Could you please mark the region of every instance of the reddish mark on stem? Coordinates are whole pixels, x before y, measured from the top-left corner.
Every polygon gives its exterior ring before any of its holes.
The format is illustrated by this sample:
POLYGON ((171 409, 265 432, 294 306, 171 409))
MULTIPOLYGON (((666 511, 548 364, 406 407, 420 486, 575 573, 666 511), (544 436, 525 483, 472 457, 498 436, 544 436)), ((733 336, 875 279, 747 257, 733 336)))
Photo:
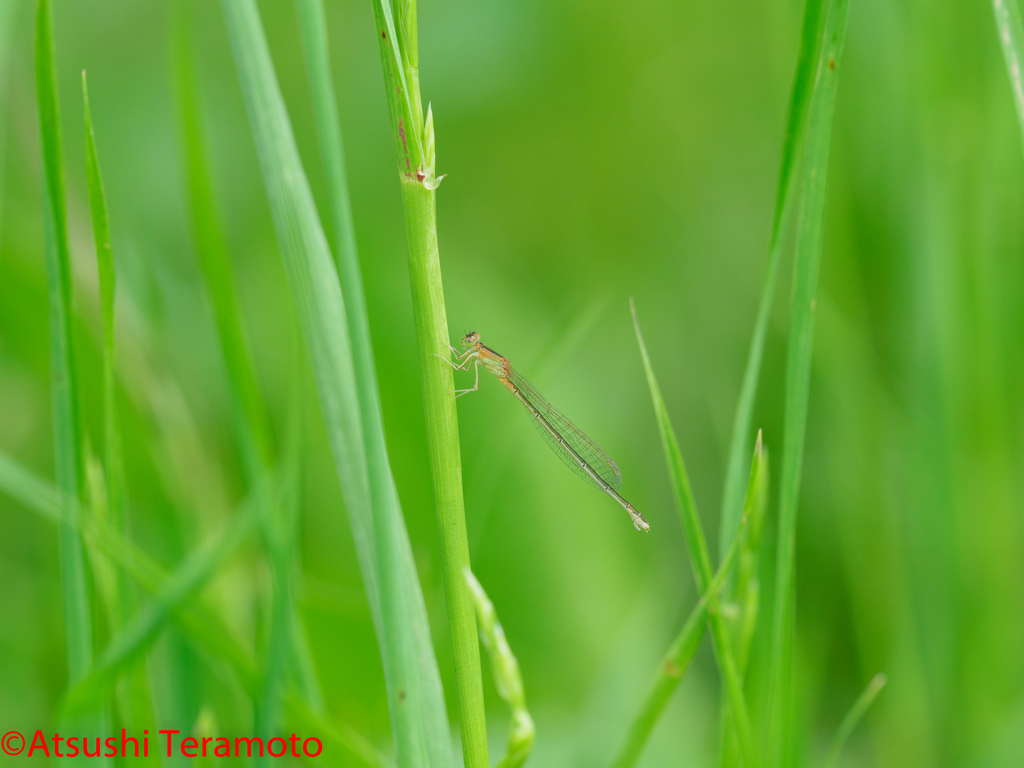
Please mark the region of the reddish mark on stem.
POLYGON ((670 659, 666 659, 663 663, 663 669, 665 673, 672 677, 679 677, 683 671, 670 659))
POLYGON ((382 39, 386 40, 387 38, 386 31, 382 31, 382 39))
POLYGON ((829 69, 831 70, 835 70, 835 61, 834 57, 830 57, 828 63, 829 69))
POLYGON ((407 168, 410 166, 408 155, 408 147, 405 133, 404 118, 399 118, 398 125, 399 134, 403 147, 403 153, 405 157, 407 168))

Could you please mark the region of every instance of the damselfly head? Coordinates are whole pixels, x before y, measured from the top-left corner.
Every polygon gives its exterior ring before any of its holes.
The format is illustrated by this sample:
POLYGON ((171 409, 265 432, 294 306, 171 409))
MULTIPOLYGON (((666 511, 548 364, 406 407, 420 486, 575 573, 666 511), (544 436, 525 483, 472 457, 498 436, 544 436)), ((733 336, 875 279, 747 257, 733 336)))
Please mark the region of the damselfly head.
POLYGON ((470 332, 464 336, 461 343, 463 348, 467 349, 479 342, 480 336, 479 332, 470 332))

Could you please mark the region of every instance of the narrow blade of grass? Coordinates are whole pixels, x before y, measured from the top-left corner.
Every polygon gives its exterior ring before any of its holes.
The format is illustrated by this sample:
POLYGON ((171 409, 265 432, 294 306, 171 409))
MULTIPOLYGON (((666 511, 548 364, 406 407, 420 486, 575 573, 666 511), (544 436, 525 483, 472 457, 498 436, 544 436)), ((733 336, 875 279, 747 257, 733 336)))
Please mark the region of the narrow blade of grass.
POLYGON ((95 141, 86 75, 83 70, 82 75, 85 134, 87 184, 99 276, 103 338, 102 350, 103 364, 104 438, 104 468, 108 502, 114 523, 120 530, 124 529, 126 510, 126 489, 116 405, 115 338, 115 313, 116 275, 111 242, 106 200, 95 141))
POLYGON ((468 568, 465 572, 466 582, 473 597, 479 629, 480 638, 491 660, 492 676, 498 693, 510 707, 510 724, 506 753, 496 764, 496 768, 520 768, 529 756, 535 739, 535 727, 526 705, 525 690, 518 662, 510 647, 493 605, 482 586, 468 568))
POLYGON ((837 768, 839 759, 843 749, 851 734, 888 680, 884 674, 879 673, 872 679, 853 705, 841 723, 831 744, 823 768, 837 768))
MULTIPOLYGON (((268 740, 277 730, 280 711, 280 698, 290 656, 309 652, 307 646, 291 647, 293 625, 300 621, 291 594, 291 564, 295 542, 294 524, 296 508, 272 490, 277 484, 273 470, 274 452, 269 413, 257 378, 240 311, 233 267, 217 213, 211 171, 204 142, 200 103, 193 65, 189 3, 179 3, 174 46, 179 118, 186 162, 192 227, 207 290, 213 305, 219 342, 227 373, 236 433, 250 490, 261 495, 260 502, 269 508, 263 519, 263 541, 271 566, 272 586, 268 640, 263 657, 263 682, 255 703, 255 735, 268 740)), ((304 690, 318 691, 316 680, 304 679, 304 690)), ((270 757, 266 754, 255 757, 255 766, 268 765, 270 757)), ((312 670, 312 659, 300 659, 302 669, 312 670)), ((293 451, 297 456, 301 450, 295 444, 293 451)))
MULTIPOLYGON (((122 443, 116 401, 115 316, 116 274, 111 241, 106 199, 97 151, 85 70, 82 74, 87 186, 98 266, 103 332, 102 357, 103 376, 104 474, 107 502, 111 525, 127 539, 127 489, 122 454, 122 443)), ((119 698, 121 716, 130 729, 136 732, 146 730, 156 731, 150 688, 146 672, 145 661, 142 657, 127 672, 119 698)), ((134 603, 129 576, 118 568, 112 582, 114 609, 113 631, 121 631, 127 622, 134 603)), ((160 756, 155 752, 144 761, 154 765, 160 765, 160 756)), ((93 550, 89 550, 94 560, 100 555, 93 550)))
POLYGON ((823 44, 819 59, 810 110, 802 184, 803 189, 797 226, 784 404, 785 408, 772 636, 771 670, 771 726, 769 730, 769 750, 773 767, 788 764, 790 747, 789 721, 790 715, 790 687, 787 670, 791 664, 796 520, 810 385, 815 303, 820 263, 826 184, 838 74, 847 20, 848 0, 831 0, 828 6, 823 44))
MULTIPOLYGON (((680 448, 658 385, 642 334, 635 306, 631 299, 631 307, 637 339, 644 365, 668 468, 696 582, 701 593, 707 592, 713 577, 712 567, 706 541, 680 448)), ((710 623, 715 652, 727 691, 731 715, 736 726, 743 763, 749 768, 757 768, 762 764, 755 744, 741 679, 733 655, 725 623, 717 609, 717 599, 712 597, 710 623)))
POLYGON ((788 221, 795 190, 794 175, 806 131, 807 116, 821 42, 824 0, 807 0, 805 4, 796 70, 794 76, 778 183, 768 259, 759 307, 734 421, 723 494, 721 526, 719 537, 720 557, 730 548, 740 516, 743 490, 744 464, 752 422, 761 366, 784 243, 785 226, 788 221))
MULTIPOLYGON (((45 248, 50 311, 51 379, 55 439, 54 450, 57 484, 66 497, 79 500, 83 477, 85 444, 81 423, 77 376, 72 339, 72 290, 66 219, 63 157, 50 0, 40 0, 36 28, 36 73, 43 165, 45 248)), ((84 675, 91 664, 93 643, 90 598, 82 539, 72 526, 61 525, 60 552, 69 678, 74 683, 84 675)))
POLYGON ((452 759, 444 700, 423 599, 383 440, 382 422, 378 406, 371 423, 363 423, 345 304, 338 278, 300 159, 268 50, 260 18, 253 0, 223 0, 222 6, 270 204, 302 331, 311 355, 322 408, 345 498, 380 646, 399 761, 402 766, 448 765, 452 759))
POLYGON ((400 6, 405 47, 397 51, 391 44, 395 35, 389 0, 373 3, 380 52, 393 131, 405 214, 410 274, 426 424, 449 627, 455 671, 463 754, 467 768, 488 768, 488 758, 480 658, 472 598, 462 575, 470 566, 462 481, 462 466, 452 370, 446 361, 449 356, 449 339, 437 237, 435 191, 440 180, 435 177, 435 156, 432 111, 423 122, 416 54, 416 0, 404 0, 400 6), (418 138, 410 146, 409 135, 418 138))
POLYGON ((257 379, 239 309, 233 269, 216 209, 212 177, 204 140, 200 106, 195 79, 188 14, 190 6, 184 1, 177 4, 174 47, 174 62, 180 130, 185 161, 191 229, 203 276, 213 308, 218 337, 232 396, 235 428, 242 450, 244 467, 250 484, 257 483, 273 463, 272 433, 269 416, 257 379))
POLYGON ((1024 141, 1024 26, 1017 0, 992 0, 998 33, 1010 82, 1015 110, 1022 131, 1022 141, 1024 141))
MULTIPOLYGON (((631 768, 636 764, 672 694, 687 671, 705 633, 709 608, 725 584, 740 550, 740 537, 737 536, 701 598, 692 610, 679 634, 665 655, 641 708, 631 723, 626 739, 615 760, 611 768, 631 768)), ((741 532, 746 525, 748 519, 745 514, 740 523, 741 532)))

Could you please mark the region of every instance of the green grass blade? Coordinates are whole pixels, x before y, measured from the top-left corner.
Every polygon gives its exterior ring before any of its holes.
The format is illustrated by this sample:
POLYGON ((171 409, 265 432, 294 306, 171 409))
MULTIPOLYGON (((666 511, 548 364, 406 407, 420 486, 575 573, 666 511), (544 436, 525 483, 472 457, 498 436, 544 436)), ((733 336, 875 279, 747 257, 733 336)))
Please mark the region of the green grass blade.
POLYGON ((841 753, 851 734, 888 680, 884 674, 878 673, 870 682, 851 708, 841 723, 831 744, 823 768, 837 768, 841 753))
MULTIPOLYGON (((292 627, 297 620, 290 582, 294 542, 291 508, 287 508, 280 494, 272 492, 274 452, 269 413, 259 385, 243 325, 235 285, 235 276, 217 212, 211 172, 205 145, 199 97, 193 65, 188 3, 178 4, 175 50, 179 118, 186 162, 192 227, 207 290, 213 305, 220 348, 227 371, 235 425, 249 486, 270 512, 263 519, 263 540, 271 566, 272 586, 268 640, 264 653, 262 685, 255 702, 255 733, 268 740, 276 732, 280 709, 280 697, 290 655, 307 651, 306 647, 291 649, 292 627)), ((271 758, 265 754, 254 758, 257 766, 267 765, 271 758)), ((312 660, 302 660, 306 668, 312 667, 312 660)))
POLYGON ((1015 110, 1022 132, 1022 140, 1024 140, 1024 26, 1017 0, 992 0, 999 38, 1011 86, 1015 110))
MULTIPOLYGON (((63 157, 50 0, 40 0, 36 28, 36 73, 43 165, 45 249, 50 312, 51 380, 55 441, 54 450, 57 484, 67 498, 78 500, 83 489, 85 443, 81 424, 77 374, 72 343, 72 289, 66 218, 63 157)), ((72 526, 62 524, 60 534, 60 552, 69 678, 72 682, 79 680, 91 665, 93 644, 90 598, 82 539, 72 526)))
POLYGON ((832 0, 827 11, 824 40, 818 66, 811 106, 802 184, 803 188, 796 235, 793 288, 784 403, 785 407, 772 636, 772 697, 769 753, 775 766, 788 764, 789 742, 790 690, 787 669, 791 663, 796 520, 810 384, 815 302, 820 264, 826 185, 832 127, 839 68, 846 27, 848 0, 832 0))
MULTIPOLYGON (((104 471, 107 503, 111 525, 127 538, 127 489, 122 454, 122 443, 116 400, 115 321, 116 273, 112 249, 106 201, 96 146, 85 71, 82 72, 87 186, 98 265, 103 333, 102 356, 103 377, 104 471)), ((156 730, 152 707, 152 700, 144 659, 140 659, 126 674, 118 699, 122 719, 131 731, 156 730)), ((128 576, 123 569, 118 569, 111 581, 114 607, 112 629, 119 632, 127 622, 134 602, 128 576)), ((160 765, 160 756, 155 752, 145 760, 154 765, 160 765)), ((94 561, 101 556, 94 549, 89 551, 94 561)))
POLYGON ((506 753, 496 764, 496 768, 520 768, 530 755, 535 737, 535 726, 527 708, 524 686, 518 662, 510 647, 493 605, 482 586, 471 571, 467 569, 465 575, 467 585, 473 597, 481 641, 490 656, 493 680, 500 696, 509 706, 511 715, 506 753))
POLYGON ((115 313, 116 273, 113 257, 105 193, 100 170, 89 101, 86 74, 83 70, 82 77, 85 132, 87 186, 99 275, 103 340, 104 458, 104 468, 108 503, 114 523, 120 529, 124 529, 126 513, 126 487, 121 450, 121 439, 116 409, 115 332, 115 313))
MULTIPOLYGON (((260 672, 251 653, 240 644, 218 615, 201 600, 172 603, 174 620, 197 650, 226 663, 233 671, 243 689, 255 698, 260 688, 260 672)), ((322 758, 326 764, 339 767, 350 765, 346 755, 371 768, 387 768, 388 762, 367 740, 349 726, 332 724, 312 708, 295 692, 287 691, 283 698, 287 721, 299 732, 308 732, 321 738, 326 746, 322 758)), ((62 505, 59 490, 26 470, 8 457, 0 453, 0 490, 23 505, 26 509, 56 524, 66 524, 81 532, 74 501, 62 505)), ((155 597, 165 593, 169 577, 159 565, 116 530, 93 520, 84 535, 126 572, 141 587, 155 597)))
POLYGON ((446 765, 452 763, 447 716, 422 595, 383 441, 383 427, 378 409, 373 423, 363 425, 345 306, 338 279, 301 162, 273 68, 258 11, 253 0, 224 0, 222 6, 272 212, 303 334, 310 351, 323 412, 345 498, 379 642, 400 766, 446 765), (367 445, 379 445, 378 452, 367 451, 367 445))
POLYGON ((744 486, 744 463, 751 429, 761 367, 784 243, 785 228, 795 195, 794 173, 806 133, 807 117, 821 43, 824 0, 806 0, 805 4, 797 62, 792 89, 777 190, 774 215, 764 282, 734 422, 723 494, 721 530, 719 536, 720 557, 730 546, 740 517, 744 486))
POLYGON ((187 2, 177 4, 174 52, 179 121, 185 162, 192 233, 208 294, 212 303, 220 347, 229 381, 236 432, 242 449, 245 470, 250 484, 257 484, 273 464, 273 442, 269 415, 257 380, 248 342, 241 320, 233 268, 217 212, 211 171, 205 144, 200 105, 193 66, 187 2))
MULTIPOLYGON (((679 634, 665 655, 641 708, 631 723, 626 739, 615 760, 611 768, 631 768, 636 764, 671 696, 688 669, 704 635, 709 609, 728 579, 741 548, 741 538, 737 536, 701 598, 692 610, 679 634)), ((748 518, 745 514, 740 523, 740 533, 746 527, 748 518)))
MULTIPOLYGON (((682 456, 643 338, 635 306, 631 299, 631 307, 635 330, 645 369, 675 497, 698 589, 704 594, 714 578, 706 541, 682 456)), ((715 599, 711 607, 710 624, 716 655, 726 688, 731 713, 737 732, 743 761, 747 768, 758 768, 761 763, 755 744, 741 679, 736 665, 724 620, 718 611, 715 599)))
POLYGON ((327 179, 333 235, 333 252, 345 301, 364 423, 373 421, 371 411, 379 411, 376 376, 362 279, 355 236, 339 115, 330 68, 323 0, 296 0, 296 4, 320 154, 327 179))
MULTIPOLYGON (((411 161, 406 132, 409 116, 402 111, 409 99, 417 111, 412 118, 419 125, 421 100, 415 66, 409 66, 413 91, 406 100, 396 86, 400 81, 405 89, 402 61, 411 62, 408 51, 394 57, 386 40, 393 32, 387 0, 374 3, 377 33, 394 135, 405 214, 410 273, 426 425, 442 560, 449 628, 453 652, 464 762, 468 768, 488 768, 485 716, 480 661, 473 604, 462 574, 470 567, 462 481, 462 468, 452 369, 446 362, 449 356, 448 328, 437 239, 435 191, 440 180, 434 177, 434 142, 432 118, 429 108, 423 139, 425 156, 420 166, 411 161)), ((406 0, 402 18, 414 21, 416 12, 414 0, 406 0)), ((407 32, 415 38, 415 29, 407 32)))

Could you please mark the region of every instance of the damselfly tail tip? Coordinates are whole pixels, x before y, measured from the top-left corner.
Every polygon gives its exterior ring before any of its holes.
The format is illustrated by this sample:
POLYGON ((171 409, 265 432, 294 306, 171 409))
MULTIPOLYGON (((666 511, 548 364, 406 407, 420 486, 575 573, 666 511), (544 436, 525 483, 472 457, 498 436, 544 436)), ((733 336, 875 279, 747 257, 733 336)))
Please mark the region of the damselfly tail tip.
POLYGON ((630 510, 633 523, 636 530, 643 532, 649 532, 650 526, 642 514, 635 510, 630 510))

